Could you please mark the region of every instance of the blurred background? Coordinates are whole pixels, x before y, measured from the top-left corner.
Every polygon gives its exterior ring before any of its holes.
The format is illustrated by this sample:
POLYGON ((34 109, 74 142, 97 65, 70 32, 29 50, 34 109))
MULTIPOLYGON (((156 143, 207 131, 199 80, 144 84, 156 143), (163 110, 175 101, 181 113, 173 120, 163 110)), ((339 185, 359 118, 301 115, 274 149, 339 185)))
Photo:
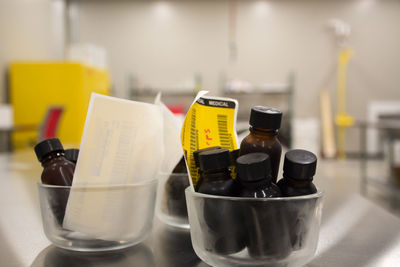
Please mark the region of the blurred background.
POLYGON ((40 139, 57 135, 64 144, 79 144, 91 91, 139 101, 153 102, 156 92, 162 91, 164 102, 177 114, 183 116, 199 90, 208 90, 214 95, 231 97, 239 100, 238 129, 239 136, 246 135, 250 110, 255 105, 273 106, 285 112, 280 137, 286 148, 303 148, 318 154, 322 160, 320 164, 335 175, 349 177, 361 192, 369 195, 391 211, 398 212, 400 193, 400 58, 400 2, 396 0, 220 0, 216 1, 86 0, 0 0, 0 150, 7 153, 30 148, 40 139))

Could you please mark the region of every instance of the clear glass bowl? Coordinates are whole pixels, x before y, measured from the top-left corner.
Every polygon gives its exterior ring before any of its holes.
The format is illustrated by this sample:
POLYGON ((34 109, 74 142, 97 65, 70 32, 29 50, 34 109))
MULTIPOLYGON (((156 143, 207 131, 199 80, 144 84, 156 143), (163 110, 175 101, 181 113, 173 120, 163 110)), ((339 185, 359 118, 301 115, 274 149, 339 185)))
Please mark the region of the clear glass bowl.
POLYGON ((311 260, 315 253, 319 235, 323 193, 320 191, 314 194, 305 196, 281 198, 245 198, 216 196, 194 192, 190 187, 185 190, 188 211, 192 244, 197 255, 206 263, 213 266, 302 266, 311 260))
POLYGON ((171 226, 186 229, 190 228, 188 220, 187 205, 186 206, 185 189, 190 185, 189 182, 188 174, 174 173, 170 174, 162 173, 159 176, 159 180, 157 194, 156 216, 163 222, 171 226))
POLYGON ((38 187, 42 219, 44 232, 46 236, 55 246, 70 250, 81 251, 102 251, 120 249, 134 245, 144 240, 151 231, 154 216, 154 212, 157 184, 157 179, 151 181, 139 184, 123 185, 78 187, 46 185, 39 182, 38 187), (63 225, 65 212, 69 196, 73 193, 81 201, 88 201, 85 206, 83 204, 77 214, 79 214, 77 222, 83 226, 87 226, 87 229, 79 231, 68 229, 63 225), (104 213, 105 206, 108 207, 104 213), (99 227, 89 227, 95 225, 99 227))

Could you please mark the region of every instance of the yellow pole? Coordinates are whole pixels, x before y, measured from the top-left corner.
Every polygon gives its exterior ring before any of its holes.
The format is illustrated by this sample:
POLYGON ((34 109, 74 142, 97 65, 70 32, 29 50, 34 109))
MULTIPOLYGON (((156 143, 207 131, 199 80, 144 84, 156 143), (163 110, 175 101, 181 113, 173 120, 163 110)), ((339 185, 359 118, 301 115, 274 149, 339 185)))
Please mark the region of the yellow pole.
POLYGON ((353 54, 353 50, 349 48, 342 48, 339 53, 338 64, 338 72, 337 95, 337 112, 336 121, 338 134, 338 159, 345 159, 346 135, 346 128, 354 124, 354 119, 346 113, 346 77, 347 67, 349 60, 353 54))

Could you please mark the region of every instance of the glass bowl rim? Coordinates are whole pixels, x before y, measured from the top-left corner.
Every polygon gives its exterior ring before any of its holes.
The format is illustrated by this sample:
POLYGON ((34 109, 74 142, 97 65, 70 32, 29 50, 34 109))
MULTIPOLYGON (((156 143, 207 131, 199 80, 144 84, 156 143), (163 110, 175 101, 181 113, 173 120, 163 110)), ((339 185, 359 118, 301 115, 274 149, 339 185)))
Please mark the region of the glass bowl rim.
POLYGON ((65 189, 72 189, 70 188, 77 189, 86 189, 90 188, 97 189, 114 188, 129 187, 136 187, 149 186, 158 182, 157 178, 146 181, 136 183, 120 184, 101 184, 81 185, 77 185, 67 186, 55 185, 43 184, 41 181, 37 182, 38 187, 41 188, 65 189))
POLYGON ((218 199, 232 201, 249 201, 256 202, 277 201, 291 201, 300 200, 315 199, 322 198, 324 194, 324 191, 317 188, 317 192, 313 194, 289 197, 285 197, 263 198, 241 197, 220 196, 216 195, 205 194, 193 191, 191 187, 192 186, 190 186, 185 189, 185 195, 187 195, 192 198, 199 198, 218 199))

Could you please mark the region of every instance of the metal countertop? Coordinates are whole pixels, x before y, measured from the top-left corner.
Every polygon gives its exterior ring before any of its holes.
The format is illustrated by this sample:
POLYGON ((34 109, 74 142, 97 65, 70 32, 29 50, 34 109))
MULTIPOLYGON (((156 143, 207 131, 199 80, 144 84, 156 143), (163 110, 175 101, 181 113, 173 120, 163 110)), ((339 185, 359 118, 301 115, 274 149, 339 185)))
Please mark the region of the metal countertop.
MULTIPOLYGON (((57 248, 48 241, 43 233, 36 184, 40 177, 41 167, 35 160, 34 152, 28 151, 12 154, 0 154, 0 266, 82 266, 138 266, 142 267, 153 266, 208 266, 196 256, 191 245, 190 232, 165 225, 156 219, 151 234, 143 243, 126 249, 110 252, 92 253, 72 252, 57 248)), ((319 241, 316 257, 306 266, 400 266, 400 219, 391 214, 358 194, 359 179, 340 174, 335 165, 320 162, 317 186, 325 190, 323 214, 319 241)), ((349 164, 351 169, 353 163, 342 163, 349 164)))

